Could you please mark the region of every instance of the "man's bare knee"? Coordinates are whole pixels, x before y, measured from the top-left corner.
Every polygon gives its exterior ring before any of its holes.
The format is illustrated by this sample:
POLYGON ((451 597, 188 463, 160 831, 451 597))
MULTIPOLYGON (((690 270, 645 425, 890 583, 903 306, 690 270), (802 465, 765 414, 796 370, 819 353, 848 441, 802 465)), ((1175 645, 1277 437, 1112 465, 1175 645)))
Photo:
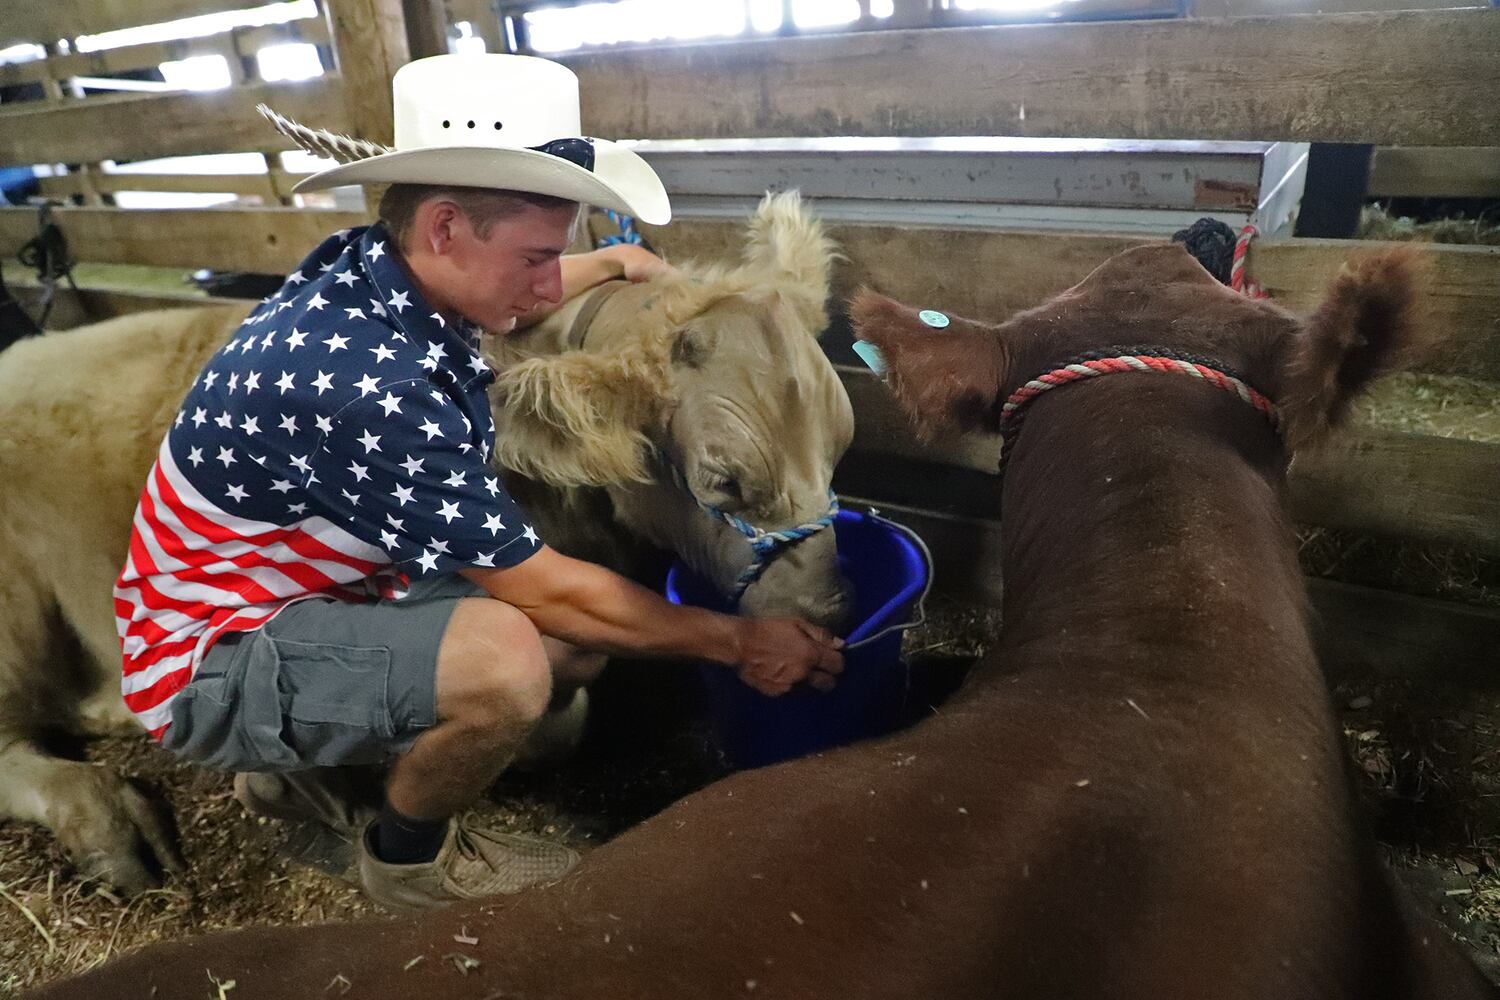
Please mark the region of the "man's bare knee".
POLYGON ((601 674, 608 660, 607 655, 583 649, 565 641, 545 636, 541 639, 552 671, 554 686, 554 697, 563 688, 574 689, 592 684, 601 674))
POLYGON ((439 719, 471 723, 478 727, 527 727, 545 712, 552 692, 551 670, 541 636, 524 614, 507 604, 486 597, 461 600, 449 621, 439 649, 437 676, 437 707, 439 719))

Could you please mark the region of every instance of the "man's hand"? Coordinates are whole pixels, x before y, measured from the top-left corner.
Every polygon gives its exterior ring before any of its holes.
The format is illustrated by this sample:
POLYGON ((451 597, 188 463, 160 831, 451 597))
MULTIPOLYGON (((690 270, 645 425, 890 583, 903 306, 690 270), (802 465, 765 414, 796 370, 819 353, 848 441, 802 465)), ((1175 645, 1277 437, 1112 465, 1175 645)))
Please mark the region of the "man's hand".
POLYGON ((761 693, 770 696, 781 696, 802 680, 820 691, 829 691, 834 687, 836 675, 843 670, 842 641, 821 628, 797 619, 747 619, 743 621, 738 661, 732 665, 742 680, 761 693))
POLYGON ((640 282, 677 274, 677 270, 661 258, 642 247, 634 244, 617 244, 594 252, 608 257, 613 265, 619 269, 619 276, 631 282, 640 282))

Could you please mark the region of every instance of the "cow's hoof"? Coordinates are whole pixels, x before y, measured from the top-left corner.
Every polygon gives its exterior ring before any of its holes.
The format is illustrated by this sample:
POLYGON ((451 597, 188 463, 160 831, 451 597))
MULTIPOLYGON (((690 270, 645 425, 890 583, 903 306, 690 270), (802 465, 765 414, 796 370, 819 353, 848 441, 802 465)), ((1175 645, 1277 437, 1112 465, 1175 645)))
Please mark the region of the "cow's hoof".
POLYGON ((63 770, 49 790, 48 823, 66 854, 84 877, 109 884, 129 896, 158 886, 164 873, 181 873, 185 868, 177 850, 170 816, 166 809, 148 799, 129 782, 108 769, 80 763, 63 770))
POLYGON ((587 689, 580 687, 575 691, 571 700, 563 707, 546 712, 528 734, 512 766, 523 772, 537 772, 556 768, 571 758, 582 742, 587 724, 589 702, 587 689))

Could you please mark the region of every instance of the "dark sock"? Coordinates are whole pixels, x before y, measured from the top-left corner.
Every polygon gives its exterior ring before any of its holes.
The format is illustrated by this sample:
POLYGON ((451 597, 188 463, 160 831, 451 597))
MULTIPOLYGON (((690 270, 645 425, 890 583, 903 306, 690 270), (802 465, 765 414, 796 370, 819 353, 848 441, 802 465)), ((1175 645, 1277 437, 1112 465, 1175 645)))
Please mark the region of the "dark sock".
POLYGON ((377 819, 373 846, 375 855, 382 861, 392 864, 411 864, 429 862, 435 859, 445 840, 449 819, 431 820, 416 819, 402 814, 385 801, 377 819))

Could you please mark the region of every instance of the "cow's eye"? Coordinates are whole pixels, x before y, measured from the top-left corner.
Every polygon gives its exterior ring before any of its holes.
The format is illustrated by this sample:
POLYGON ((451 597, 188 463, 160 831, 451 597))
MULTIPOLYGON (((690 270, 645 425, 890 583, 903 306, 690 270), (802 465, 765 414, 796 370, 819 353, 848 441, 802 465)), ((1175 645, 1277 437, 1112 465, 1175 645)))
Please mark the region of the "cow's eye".
POLYGON ((706 472, 703 477, 703 487, 707 493, 714 494, 716 499, 737 504, 743 503, 743 493, 739 479, 729 474, 720 472, 706 472))

